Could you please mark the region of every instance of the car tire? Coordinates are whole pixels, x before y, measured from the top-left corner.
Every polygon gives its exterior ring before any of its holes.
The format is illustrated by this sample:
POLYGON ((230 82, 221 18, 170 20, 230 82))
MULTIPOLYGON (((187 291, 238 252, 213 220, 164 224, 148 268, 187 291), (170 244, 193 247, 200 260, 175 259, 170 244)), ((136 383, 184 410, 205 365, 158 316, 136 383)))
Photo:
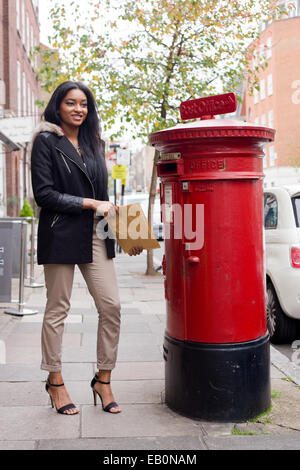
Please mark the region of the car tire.
POLYGON ((270 341, 275 344, 281 344, 290 343, 296 339, 297 337, 298 328, 297 321, 287 316, 283 311, 278 300, 278 298, 274 288, 271 282, 268 282, 267 285, 266 307, 267 315, 267 325, 270 337, 270 341))

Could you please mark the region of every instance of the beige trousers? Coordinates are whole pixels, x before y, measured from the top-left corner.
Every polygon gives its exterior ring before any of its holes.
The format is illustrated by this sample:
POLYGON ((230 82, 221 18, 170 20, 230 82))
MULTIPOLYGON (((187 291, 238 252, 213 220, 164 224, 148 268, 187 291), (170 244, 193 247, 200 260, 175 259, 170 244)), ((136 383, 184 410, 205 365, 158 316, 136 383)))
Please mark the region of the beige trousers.
MULTIPOLYGON (((97 369, 102 370, 112 370, 116 363, 120 329, 120 302, 117 282, 113 260, 107 258, 105 242, 97 237, 96 230, 97 219, 95 218, 93 240, 93 263, 78 265, 87 285, 89 291, 94 300, 98 313, 97 354, 97 369)), ((61 362, 62 340, 64 328, 64 322, 70 308, 70 301, 74 276, 75 265, 61 264, 49 264, 44 266, 45 281, 47 292, 47 300, 42 329, 42 358, 41 369, 51 372, 61 372, 61 362)))

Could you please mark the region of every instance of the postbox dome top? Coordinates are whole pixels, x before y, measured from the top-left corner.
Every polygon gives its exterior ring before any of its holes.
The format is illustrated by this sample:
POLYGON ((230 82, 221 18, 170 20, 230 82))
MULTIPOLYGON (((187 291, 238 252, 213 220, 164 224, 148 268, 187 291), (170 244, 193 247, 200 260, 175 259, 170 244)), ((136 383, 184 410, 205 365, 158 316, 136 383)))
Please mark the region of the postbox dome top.
POLYGON ((269 141, 274 141, 275 130, 262 126, 235 119, 214 118, 217 115, 235 112, 237 105, 237 101, 234 93, 228 93, 222 95, 214 96, 188 101, 181 104, 180 109, 182 120, 193 119, 199 119, 196 121, 180 123, 173 127, 156 132, 149 136, 150 143, 154 145, 162 140, 178 140, 198 138, 238 137, 251 137, 269 141))
POLYGON ((171 128, 159 131, 150 135, 149 139, 152 146, 161 141, 195 139, 236 137, 243 138, 255 138, 270 142, 274 140, 275 130, 266 127, 237 120, 223 119, 207 119, 209 120, 204 120, 185 123, 181 123, 171 128))
POLYGON ((172 130, 182 129, 205 128, 238 128, 245 129, 249 128, 265 129, 267 128, 264 126, 253 124, 248 122, 235 119, 216 118, 214 119, 203 119, 191 122, 180 123, 170 128, 164 129, 160 132, 164 132, 172 130))

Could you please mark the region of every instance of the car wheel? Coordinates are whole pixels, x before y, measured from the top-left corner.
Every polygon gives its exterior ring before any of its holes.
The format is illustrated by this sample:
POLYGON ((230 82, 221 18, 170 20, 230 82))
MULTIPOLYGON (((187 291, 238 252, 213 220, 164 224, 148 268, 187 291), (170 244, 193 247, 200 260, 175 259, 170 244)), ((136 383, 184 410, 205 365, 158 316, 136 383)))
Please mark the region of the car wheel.
POLYGON ((293 319, 286 316, 282 309, 280 305, 273 285, 269 282, 267 285, 267 297, 266 301, 267 321, 267 325, 270 336, 271 342, 275 344, 291 343, 297 336, 297 322, 293 319))

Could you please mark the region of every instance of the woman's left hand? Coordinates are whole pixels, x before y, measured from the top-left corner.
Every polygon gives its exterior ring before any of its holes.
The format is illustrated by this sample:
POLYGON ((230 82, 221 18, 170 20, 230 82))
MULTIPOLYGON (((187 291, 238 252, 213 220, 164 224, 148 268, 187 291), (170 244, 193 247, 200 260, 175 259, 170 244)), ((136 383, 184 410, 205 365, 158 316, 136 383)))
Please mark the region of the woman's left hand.
POLYGON ((143 248, 139 247, 134 247, 128 252, 129 256, 135 256, 141 254, 143 252, 143 248))

